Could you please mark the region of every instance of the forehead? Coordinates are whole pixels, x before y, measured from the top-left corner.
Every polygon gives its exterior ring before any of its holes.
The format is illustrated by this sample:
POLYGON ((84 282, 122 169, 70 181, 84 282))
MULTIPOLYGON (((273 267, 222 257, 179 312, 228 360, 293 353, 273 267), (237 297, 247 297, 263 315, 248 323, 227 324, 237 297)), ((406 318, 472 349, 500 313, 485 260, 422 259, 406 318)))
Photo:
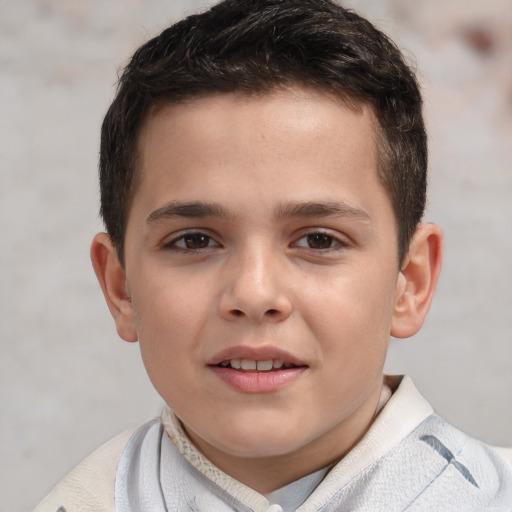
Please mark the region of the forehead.
POLYGON ((294 86, 286 88, 282 87, 264 93, 252 94, 238 93, 217 93, 190 99, 179 103, 162 103, 154 106, 149 112, 141 129, 137 145, 140 161, 140 169, 147 168, 160 153, 165 152, 165 147, 178 150, 184 141, 196 144, 196 151, 201 152, 216 148, 220 150, 225 148, 219 142, 228 140, 233 148, 247 136, 267 140, 268 145, 285 149, 294 143, 288 136, 292 128, 297 146, 303 137, 316 142, 319 153, 334 142, 345 150, 349 143, 355 152, 360 148, 348 133, 352 131, 347 122, 357 126, 359 139, 365 146, 365 153, 370 159, 377 156, 380 129, 373 108, 366 103, 319 90, 294 86), (335 137, 327 137, 325 132, 330 130, 335 137))
MULTIPOLYGON (((378 154, 378 125, 371 107, 361 103, 348 103, 339 97, 316 90, 292 88, 252 96, 236 93, 209 95, 181 103, 161 105, 150 113, 138 141, 140 175, 135 197, 142 193, 152 206, 166 199, 162 196, 172 190, 178 195, 187 187, 194 190, 195 196, 210 193, 223 185, 234 184, 241 194, 252 192, 243 188, 243 181, 259 176, 267 193, 276 195, 291 194, 308 195, 307 181, 321 182, 327 196, 332 185, 340 179, 347 179, 363 187, 369 184, 381 186, 377 176, 378 154)), ((296 197, 297 200, 309 200, 309 197, 296 197)), ((191 197, 192 200, 208 198, 191 197)))

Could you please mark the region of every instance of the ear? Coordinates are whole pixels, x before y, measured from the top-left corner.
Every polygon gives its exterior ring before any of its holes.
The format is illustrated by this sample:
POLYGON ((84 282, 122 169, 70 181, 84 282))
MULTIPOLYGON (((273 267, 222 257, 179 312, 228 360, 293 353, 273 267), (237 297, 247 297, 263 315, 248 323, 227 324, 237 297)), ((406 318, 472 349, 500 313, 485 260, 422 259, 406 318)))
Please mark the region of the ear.
POLYGON ((391 326, 391 336, 398 338, 404 338, 409 337, 417 333, 421 327, 429 309, 441 269, 442 259, 442 233, 440 227, 434 224, 428 224, 418 227, 410 244, 409 249, 398 277, 396 301, 391 326))
POLYGON ((94 238, 91 247, 90 255, 93 267, 110 311, 114 319, 119 336, 124 340, 130 342, 137 341, 138 337, 135 329, 133 308, 132 303, 126 289, 126 277, 124 269, 119 260, 116 249, 112 245, 110 238, 106 233, 99 233, 94 238))

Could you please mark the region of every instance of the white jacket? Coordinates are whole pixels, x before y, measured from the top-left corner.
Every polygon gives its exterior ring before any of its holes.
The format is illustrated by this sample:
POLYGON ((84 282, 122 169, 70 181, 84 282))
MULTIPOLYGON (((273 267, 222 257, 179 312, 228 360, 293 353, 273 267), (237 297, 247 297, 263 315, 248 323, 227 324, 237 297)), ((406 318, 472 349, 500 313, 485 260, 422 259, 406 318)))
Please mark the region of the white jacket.
MULTIPOLYGON (((512 511, 512 464, 496 450, 465 435, 439 418, 406 376, 360 443, 333 468, 315 490, 297 510, 301 512, 360 511, 444 511, 512 511)), ((75 468, 39 505, 34 512, 152 512, 176 511, 217 512, 278 512, 282 510, 278 505, 270 505, 265 497, 225 474, 202 455, 189 441, 173 413, 165 408, 161 418, 150 421, 135 431, 127 431, 102 446, 75 468)))

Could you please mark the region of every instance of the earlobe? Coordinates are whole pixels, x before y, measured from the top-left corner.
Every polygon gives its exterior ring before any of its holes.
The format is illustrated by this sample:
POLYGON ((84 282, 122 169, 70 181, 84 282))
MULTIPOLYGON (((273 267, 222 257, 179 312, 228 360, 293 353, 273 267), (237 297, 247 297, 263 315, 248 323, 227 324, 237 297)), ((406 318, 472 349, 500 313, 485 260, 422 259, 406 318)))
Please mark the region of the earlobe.
POLYGON ((115 322, 117 331, 119 335, 123 340, 131 342, 137 341, 138 338, 134 322, 133 307, 129 296, 126 289, 126 278, 124 269, 119 260, 116 250, 111 243, 110 238, 106 233, 99 233, 94 238, 92 243, 90 252, 92 264, 106 301, 115 322))
POLYGON ((442 261, 442 234, 439 226, 432 224, 425 224, 418 228, 410 244, 409 249, 398 277, 396 298, 391 327, 391 335, 397 338, 404 338, 409 337, 417 333, 421 327, 430 307, 440 272, 442 261))

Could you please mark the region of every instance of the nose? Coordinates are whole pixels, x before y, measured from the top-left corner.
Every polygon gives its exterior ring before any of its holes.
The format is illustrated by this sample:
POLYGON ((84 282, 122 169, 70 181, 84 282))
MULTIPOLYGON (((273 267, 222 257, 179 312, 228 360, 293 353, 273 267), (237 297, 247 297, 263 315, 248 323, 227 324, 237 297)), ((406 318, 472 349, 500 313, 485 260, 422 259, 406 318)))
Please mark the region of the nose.
POLYGON ((219 307, 221 316, 230 321, 247 320, 254 323, 273 322, 279 322, 287 319, 292 313, 292 302, 287 284, 288 277, 277 255, 261 250, 257 252, 253 250, 248 254, 244 252, 234 255, 233 259, 227 263, 223 277, 222 291, 219 300, 219 307))

